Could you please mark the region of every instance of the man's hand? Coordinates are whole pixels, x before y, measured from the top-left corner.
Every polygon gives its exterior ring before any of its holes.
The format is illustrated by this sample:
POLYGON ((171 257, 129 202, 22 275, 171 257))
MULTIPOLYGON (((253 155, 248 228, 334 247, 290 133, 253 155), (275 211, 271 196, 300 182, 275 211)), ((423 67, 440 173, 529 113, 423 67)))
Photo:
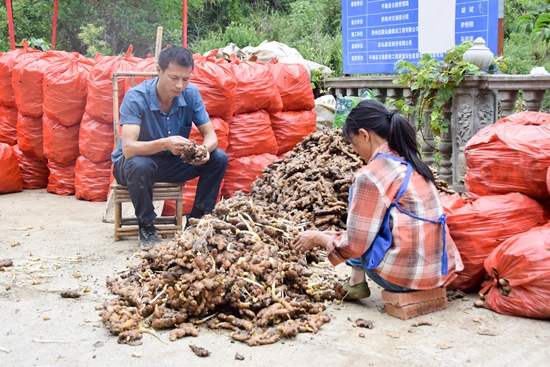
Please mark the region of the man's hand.
POLYGON ((208 162, 210 157, 210 154, 206 148, 206 156, 203 158, 199 160, 193 160, 189 161, 189 164, 194 165, 202 165, 208 162))
POLYGON ((175 136, 170 136, 166 138, 166 143, 165 141, 166 146, 166 150, 169 150, 172 154, 180 156, 182 154, 182 150, 185 145, 192 144, 189 140, 178 135, 173 135, 175 136))

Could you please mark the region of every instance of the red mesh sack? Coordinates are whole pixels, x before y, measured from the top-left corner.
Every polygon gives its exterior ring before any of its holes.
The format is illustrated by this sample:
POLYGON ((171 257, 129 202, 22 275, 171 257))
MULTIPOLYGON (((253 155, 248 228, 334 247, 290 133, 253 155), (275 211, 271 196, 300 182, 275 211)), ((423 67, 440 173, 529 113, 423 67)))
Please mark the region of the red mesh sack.
POLYGON ((542 319, 550 319, 550 224, 540 227, 534 228, 524 233, 515 236, 505 241, 489 255, 484 264, 486 271, 489 275, 490 279, 485 282, 481 293, 485 295, 484 306, 501 314, 542 319), (505 290, 503 286, 508 282, 510 288, 505 290), (508 295, 504 292, 509 290, 508 295))
POLYGON ((229 120, 229 144, 227 148, 227 153, 229 158, 234 158, 267 153, 272 154, 276 154, 278 150, 277 142, 271 125, 271 121, 268 113, 264 110, 252 112, 235 115, 229 120))
POLYGON ((190 82, 196 86, 199 90, 203 99, 207 111, 210 116, 216 116, 228 120, 233 113, 235 107, 237 92, 237 80, 230 64, 221 59, 214 59, 209 55, 205 57, 196 54, 193 55, 194 61, 194 69, 191 75, 190 82))
POLYGON ((450 284, 448 288, 466 291, 478 290, 485 276, 483 264, 488 255, 505 240, 517 234, 525 232, 536 226, 547 222, 547 214, 540 203, 520 193, 511 193, 504 195, 484 196, 473 202, 469 203, 447 215, 447 222, 450 234, 459 250, 464 266, 464 270, 457 273, 457 278, 450 284))
POLYGON ((22 62, 28 58, 36 58, 43 54, 42 51, 29 48, 26 40, 22 40, 23 48, 10 51, 1 55, 0 58, 0 105, 11 107, 15 107, 15 97, 12 86, 12 75, 13 67, 18 63, 22 62))
POLYGON ((547 174, 546 179, 547 189, 550 195, 550 166, 547 170, 547 174))
POLYGON ((12 86, 15 97, 15 102, 19 112, 20 113, 27 116, 40 117, 43 113, 43 83, 45 71, 52 61, 57 60, 67 55, 65 51, 48 51, 35 58, 28 58, 16 64, 13 69, 12 74, 12 86))
POLYGON ((48 161, 45 159, 38 160, 26 154, 19 149, 18 145, 13 146, 13 147, 18 159, 21 177, 23 181, 23 189, 27 190, 47 188, 49 172, 47 165, 48 161))
MULTIPOLYGON (((189 214, 192 210, 196 194, 197 186, 199 179, 198 177, 196 178, 185 182, 185 185, 182 190, 182 214, 184 215, 189 214)), ((165 200, 162 213, 163 216, 171 216, 175 215, 175 200, 165 200)), ((223 186, 223 179, 220 188, 217 201, 218 203, 221 198, 221 189, 223 186)))
POLYGON ((33 117, 25 116, 18 112, 17 121, 17 140, 20 150, 26 154, 29 155, 38 160, 44 159, 43 148, 43 129, 41 116, 37 117, 33 117))
MULTIPOLYGON (((144 59, 133 65, 131 71, 134 72, 157 72, 156 68, 156 64, 155 60, 152 55, 148 55, 148 57, 144 59)), ((153 76, 134 76, 132 82, 132 77, 118 77, 124 80, 124 91, 126 92, 134 86, 136 86, 144 81, 155 77, 153 76)))
MULTIPOLYGON (((141 59, 130 57, 133 47, 129 46, 125 57, 115 56, 104 56, 98 59, 92 68, 89 76, 88 83, 87 96, 85 112, 100 122, 113 123, 113 92, 112 73, 119 71, 130 71, 134 65, 138 63, 141 59)), ((118 98, 120 104, 124 95, 124 78, 118 78, 118 98)))
POLYGON ((48 184, 46 190, 49 193, 63 196, 67 196, 75 194, 75 166, 76 160, 66 163, 60 163, 52 161, 48 161, 48 167, 50 171, 50 174, 48 178, 48 184))
POLYGON ((86 106, 87 89, 87 85, 90 72, 95 63, 94 60, 85 57, 76 52, 72 52, 59 59, 52 61, 44 72, 43 93, 43 110, 44 114, 62 124, 66 126, 71 126, 80 123, 86 106))
POLYGON ((464 199, 457 193, 456 193, 452 195, 442 196, 440 197, 440 201, 444 210, 444 212, 448 215, 456 214, 455 213, 456 211, 461 208, 465 206, 468 202, 468 201, 464 199))
POLYGON ((85 112, 80 125, 79 140, 79 148, 80 154, 94 162, 98 163, 103 161, 110 160, 110 155, 113 150, 114 144, 114 128, 112 124, 108 124, 95 120, 85 112))
POLYGON ((0 142, 5 143, 11 145, 15 145, 17 142, 17 116, 18 112, 16 108, 3 106, 0 106, 0 142))
POLYGON ((229 161, 227 169, 224 177, 224 181, 222 189, 222 196, 227 199, 232 197, 238 190, 248 194, 254 181, 257 177, 262 178, 262 170, 274 161, 278 159, 276 155, 268 154, 262 154, 260 155, 256 155, 238 158, 229 161))
POLYGON ((550 195, 546 186, 546 175, 550 162, 550 115, 536 112, 522 112, 497 121, 494 125, 487 126, 476 133, 468 142, 464 150, 467 167, 467 172, 465 178, 465 187, 469 197, 474 200, 478 197, 487 195, 504 194, 511 192, 520 192, 535 199, 544 200, 550 199, 550 195))
POLYGON ((270 115, 272 128, 277 142, 278 148, 277 154, 281 154, 293 149, 304 137, 317 130, 316 121, 316 112, 308 110, 304 110, 300 111, 283 111, 270 115))
MULTIPOLYGON (((211 122, 216 133, 218 140, 218 148, 226 151, 229 144, 229 126, 227 122, 221 118, 217 117, 211 117, 211 122)), ((189 140, 193 140, 199 145, 201 145, 203 141, 203 138, 199 131, 193 123, 189 138, 189 140)))
POLYGON ((241 114, 265 109, 270 113, 278 112, 282 110, 283 104, 272 74, 267 65, 259 62, 239 61, 235 58, 233 58, 232 66, 237 83, 237 88, 235 104, 233 114, 241 114))
POLYGON ((74 162, 80 154, 79 151, 79 133, 80 127, 78 124, 70 126, 66 126, 50 118, 46 115, 42 115, 43 131, 43 149, 44 155, 50 162, 53 161, 65 164, 72 162, 74 167, 74 162))
POLYGON ((76 161, 75 170, 75 179, 74 183, 75 187, 75 197, 80 200, 92 201, 93 202, 106 201, 107 199, 110 182, 111 166, 111 161, 93 162, 87 158, 81 155, 76 161))
POLYGON ((0 143, 0 177, 3 177, 0 181, 0 194, 19 192, 23 190, 23 182, 21 177, 19 163, 15 152, 12 146, 4 143, 0 143))
POLYGON ((275 83, 280 94, 283 106, 283 111, 306 110, 312 110, 315 106, 314 94, 312 89, 308 70, 302 64, 282 63, 276 62, 272 64, 267 64, 274 77, 275 83))

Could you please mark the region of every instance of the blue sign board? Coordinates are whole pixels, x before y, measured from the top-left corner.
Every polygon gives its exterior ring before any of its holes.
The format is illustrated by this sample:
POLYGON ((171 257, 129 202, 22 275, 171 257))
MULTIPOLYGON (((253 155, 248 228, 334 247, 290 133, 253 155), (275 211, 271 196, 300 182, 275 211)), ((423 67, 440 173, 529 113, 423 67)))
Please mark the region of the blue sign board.
POLYGON ((394 66, 396 61, 403 59, 416 64, 423 53, 430 53, 434 58, 442 59, 446 50, 465 41, 472 41, 478 37, 482 37, 491 51, 496 55, 498 46, 498 0, 342 0, 342 13, 344 74, 387 73, 395 73, 394 66))

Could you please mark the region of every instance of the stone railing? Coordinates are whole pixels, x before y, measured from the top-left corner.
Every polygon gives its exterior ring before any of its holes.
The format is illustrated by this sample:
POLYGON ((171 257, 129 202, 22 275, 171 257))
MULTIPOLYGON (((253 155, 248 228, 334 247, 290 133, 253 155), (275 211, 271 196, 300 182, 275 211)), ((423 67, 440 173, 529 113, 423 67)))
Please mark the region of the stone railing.
MULTIPOLYGON (((550 75, 506 75, 502 74, 494 75, 484 74, 479 76, 469 75, 455 88, 452 100, 445 114, 452 122, 450 132, 440 134, 438 148, 441 158, 439 162, 440 170, 440 178, 446 181, 454 188, 459 191, 463 191, 464 179, 466 168, 463 150, 469 139, 478 131, 484 127, 493 123, 498 119, 512 114, 519 102, 521 110, 540 111, 545 92, 550 89, 550 75)), ((369 76, 365 77, 350 77, 330 78, 324 81, 324 88, 336 97, 340 95, 345 96, 358 96, 364 88, 372 91, 376 99, 383 103, 391 99, 395 100, 402 99, 411 104, 414 98, 410 89, 393 83, 395 76, 369 76)), ((434 163, 433 156, 436 138, 429 128, 424 128, 421 133, 422 139, 423 160, 430 165, 434 163)), ((414 124, 414 117, 410 117, 410 121, 414 124)))

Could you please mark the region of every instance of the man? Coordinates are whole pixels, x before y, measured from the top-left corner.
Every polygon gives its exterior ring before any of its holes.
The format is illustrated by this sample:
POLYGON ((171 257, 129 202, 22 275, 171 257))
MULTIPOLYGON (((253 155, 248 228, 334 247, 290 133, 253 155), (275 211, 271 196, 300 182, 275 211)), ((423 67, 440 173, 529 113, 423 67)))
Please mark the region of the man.
POLYGON ((135 211, 139 227, 139 242, 142 250, 148 250, 160 240, 152 221, 156 218, 152 197, 152 187, 155 182, 183 182, 200 176, 192 212, 187 217, 199 218, 206 212, 210 212, 215 206, 220 186, 227 167, 227 154, 217 147, 218 141, 198 89, 189 82, 194 66, 194 62, 191 52, 181 47, 172 46, 163 49, 159 55, 157 68, 158 78, 145 81, 127 92, 120 108, 120 124, 122 128, 121 140, 118 148, 111 156, 114 166, 113 174, 118 183, 127 186, 135 211), (184 146, 191 143, 188 138, 193 121, 204 138, 203 144, 207 149, 207 155, 203 160, 185 163, 179 158, 184 146))

